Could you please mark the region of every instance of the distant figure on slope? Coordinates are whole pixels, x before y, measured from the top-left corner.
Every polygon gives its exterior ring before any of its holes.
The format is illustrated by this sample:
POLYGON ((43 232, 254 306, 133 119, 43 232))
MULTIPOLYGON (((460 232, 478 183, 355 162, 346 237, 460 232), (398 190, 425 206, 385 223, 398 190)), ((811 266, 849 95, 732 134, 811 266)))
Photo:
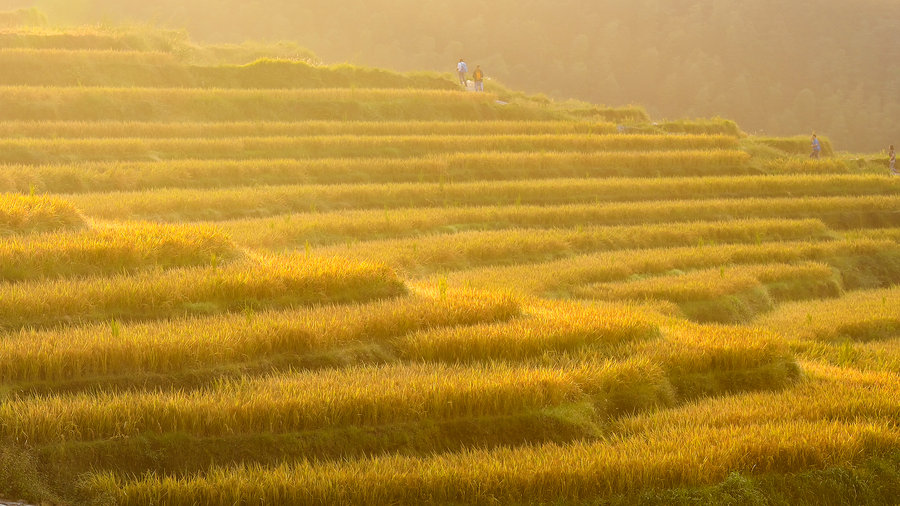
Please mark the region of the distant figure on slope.
POLYGON ((468 69, 467 65, 464 60, 465 59, 460 59, 457 68, 460 84, 465 88, 467 88, 467 75, 468 69))
POLYGON ((900 172, 897 171, 896 165, 896 161, 895 148, 891 144, 889 152, 889 164, 891 177, 892 176, 900 175, 900 172))
POLYGON ((474 83, 476 92, 484 92, 484 73, 481 69, 480 65, 477 65, 476 69, 473 74, 474 83))
POLYGON ((821 145, 817 135, 813 134, 812 139, 812 152, 810 158, 816 159, 820 159, 821 149, 821 145))

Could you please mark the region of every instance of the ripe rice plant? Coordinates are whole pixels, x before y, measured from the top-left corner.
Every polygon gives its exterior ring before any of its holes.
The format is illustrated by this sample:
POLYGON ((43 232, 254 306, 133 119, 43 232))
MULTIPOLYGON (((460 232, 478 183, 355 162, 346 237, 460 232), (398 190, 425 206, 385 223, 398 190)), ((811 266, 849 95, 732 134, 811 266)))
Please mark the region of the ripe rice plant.
POLYGON ((85 226, 85 220, 76 208, 69 203, 59 198, 49 197, 21 196, 5 194, 0 196, 0 237, 13 234, 24 234, 40 232, 73 229, 78 229, 85 226))
POLYGON ((777 311, 760 319, 758 323, 767 327, 779 329, 798 340, 810 340, 833 341, 839 340, 868 341, 900 337, 900 306, 897 302, 900 295, 900 288, 896 287, 850 293, 838 299, 822 301, 808 301, 785 305, 777 311))
POLYGON ((676 271, 676 275, 659 276, 618 283, 604 283, 577 288, 573 291, 576 296, 593 299, 610 300, 663 300, 676 303, 687 317, 699 321, 734 322, 748 321, 758 314, 772 309, 776 303, 792 300, 839 296, 843 290, 839 271, 828 265, 820 263, 790 264, 769 263, 765 264, 701 270, 687 273, 676 271))
POLYGON ((566 135, 495 135, 482 138, 473 136, 362 136, 348 135, 305 137, 258 137, 206 139, 149 139, 133 138, 111 139, 22 139, 0 140, 0 162, 10 164, 48 163, 75 159, 87 161, 120 160, 231 159, 278 158, 293 158, 310 159, 350 157, 419 157, 433 154, 470 152, 572 152, 658 150, 736 149, 738 142, 731 136, 663 135, 596 135, 570 134, 566 135))
POLYGON ((0 440, 39 443, 92 440, 136 435, 146 432, 179 432, 202 436, 219 436, 259 432, 291 432, 349 425, 376 425, 405 421, 446 419, 520 412, 595 398, 598 409, 612 409, 604 404, 616 385, 645 385, 659 390, 659 403, 666 401, 667 381, 657 366, 645 361, 585 363, 573 370, 496 364, 463 366, 432 364, 393 365, 377 367, 356 367, 223 381, 214 386, 191 392, 131 392, 41 396, 8 400, 0 406, 0 440))
POLYGON ((402 357, 413 360, 440 361, 451 363, 501 359, 514 360, 537 356, 549 352, 567 351, 587 347, 610 347, 626 342, 651 338, 659 336, 659 330, 652 317, 641 309, 618 305, 601 306, 572 303, 549 303, 532 306, 527 312, 527 316, 501 323, 487 323, 464 327, 450 327, 422 330, 396 340, 394 344, 402 357))
POLYGON ((168 268, 195 265, 207 265, 214 261, 225 263, 241 255, 231 240, 213 228, 189 226, 138 226, 125 227, 111 226, 100 226, 90 230, 70 232, 56 232, 37 235, 13 236, 0 243, 0 281, 17 281, 90 275, 112 274, 159 268, 168 268))
POLYGON ((445 73, 406 73, 321 62, 295 44, 197 45, 183 31, 99 27, 0 29, 0 205, 0 498, 17 496, 34 504, 548 504, 891 502, 900 476, 900 312, 900 184, 886 175, 887 156, 847 154, 808 160, 810 139, 751 137, 725 118, 654 122, 640 106, 612 108, 515 92, 490 81, 487 93, 463 93, 445 73))
POLYGON ((885 228, 881 229, 850 230, 845 233, 846 237, 882 240, 893 240, 896 242, 900 243, 900 228, 885 228))
POLYGON ((107 473, 93 476, 82 484, 92 495, 107 495, 120 504, 232 504, 240 498, 252 497, 260 501, 299 504, 394 504, 453 503, 479 504, 565 501, 580 502, 601 499, 610 495, 656 487, 671 487, 716 483, 736 470, 751 473, 802 471, 811 467, 852 463, 875 448, 900 449, 900 437, 889 425, 830 421, 800 421, 789 424, 767 421, 759 424, 716 428, 659 428, 640 438, 619 438, 562 445, 553 444, 498 450, 473 450, 420 458, 381 456, 347 462, 319 463, 302 462, 269 468, 249 466, 214 469, 201 476, 168 477, 151 474, 131 480, 107 473))
POLYGON ((575 179, 444 184, 440 183, 396 183, 380 185, 320 185, 203 190, 175 190, 132 193, 86 194, 70 197, 73 203, 89 216, 106 218, 167 216, 177 213, 190 220, 198 211, 227 215, 226 209, 242 209, 249 213, 261 209, 284 213, 316 209, 324 212, 343 209, 383 209, 504 205, 558 205, 584 203, 709 199, 728 197, 760 198, 767 197, 814 197, 860 195, 900 196, 900 183, 888 178, 872 176, 834 176, 830 177, 780 176, 748 177, 661 178, 652 180, 627 178, 605 179, 575 179))
POLYGON ((578 289, 575 294, 605 300, 634 299, 654 298, 666 300, 677 303, 716 298, 738 293, 772 283, 776 283, 795 280, 802 280, 833 282, 834 272, 831 267, 825 264, 812 262, 798 265, 770 263, 755 265, 746 265, 724 269, 709 269, 686 273, 678 272, 674 275, 666 275, 619 283, 604 283, 578 289))
POLYGON ((0 87, 0 121, 163 121, 167 122, 248 121, 297 121, 342 119, 347 121, 398 120, 460 120, 464 119, 525 120, 562 119, 563 113, 512 104, 503 106, 495 104, 497 97, 490 93, 461 93, 457 91, 427 90, 318 89, 312 90, 260 90, 180 88, 120 88, 30 87, 0 87))
MULTIPOLYGON (((33 74, 38 70, 47 67, 61 69, 66 65, 76 63, 82 66, 82 70, 92 64, 141 64, 151 66, 171 65, 177 62, 175 55, 162 51, 139 51, 131 50, 65 49, 59 48, 55 49, 14 47, 0 47, 0 62, 12 68, 20 67, 21 74, 18 79, 40 77, 33 74), (24 67, 34 66, 30 69, 24 67)), ((22 83, 3 83, 4 87, 22 83)), ((39 85, 54 86, 53 84, 39 83, 39 85)), ((11 78, 3 76, 6 80, 11 78)))
POLYGON ((663 364, 671 380, 675 391, 679 398, 684 399, 756 390, 778 390, 792 384, 799 375, 799 368, 783 337, 774 332, 762 328, 728 325, 697 325, 679 319, 662 326, 662 338, 654 341, 634 341, 627 344, 624 352, 627 356, 644 357, 663 364))
POLYGON ((651 413, 639 413, 615 421, 616 432, 626 436, 634 436, 655 431, 659 427, 737 427, 779 420, 786 424, 827 419, 849 422, 892 423, 900 416, 900 405, 896 401, 896 391, 900 384, 896 374, 889 372, 863 372, 809 363, 803 363, 804 379, 791 389, 743 393, 737 396, 719 397, 651 413))
POLYGON ((215 50, 194 47, 194 57, 183 51, 156 52, 116 50, 112 51, 69 49, 0 49, 0 64, 9 71, 0 80, 3 86, 44 86, 77 87, 83 86, 173 88, 304 89, 359 87, 363 88, 456 90, 455 83, 441 74, 424 72, 402 73, 345 64, 330 65, 274 58, 259 58, 241 65, 224 65, 217 61, 210 65, 187 65, 183 61, 215 50))
MULTIPOLYGON (((895 243, 886 241, 856 240, 843 240, 830 242, 795 242, 723 245, 620 251, 575 257, 543 263, 475 269, 453 273, 442 279, 451 286, 466 286, 478 288, 516 289, 521 292, 535 294, 559 293, 593 283, 627 280, 630 276, 658 274, 674 270, 704 269, 719 266, 757 264, 762 262, 791 263, 801 261, 825 261, 850 257, 888 255, 884 262, 896 262, 896 256, 900 251, 895 243)), ((880 282, 894 282, 899 274, 891 268, 889 278, 880 282)), ((431 286, 436 281, 432 279, 425 283, 431 286)))
MULTIPOLYGON (((689 246, 705 243, 745 243, 826 239, 830 233, 820 220, 733 220, 724 222, 692 222, 680 224, 643 225, 635 226, 605 226, 580 228, 536 230, 532 229, 514 229, 495 231, 460 232, 452 235, 438 234, 414 238, 362 242, 315 249, 313 255, 325 257, 338 255, 358 260, 381 262, 414 276, 454 269, 470 268, 475 266, 520 263, 596 252, 629 249, 689 246)), ((273 248, 297 246, 299 238, 289 234, 274 236, 248 236, 239 237, 243 245, 252 247, 273 248)))
POLYGON ((0 48, 42 49, 115 51, 147 51, 172 52, 178 44, 184 41, 185 33, 156 29, 144 29, 136 26, 125 29, 113 26, 81 26, 79 27, 18 27, 14 30, 0 31, 0 48))
POLYGON ((641 177, 739 174, 748 172, 749 154, 732 150, 705 150, 699 151, 561 153, 468 153, 435 155, 413 158, 375 158, 296 160, 190 160, 159 162, 83 162, 70 164, 6 166, 0 175, 0 189, 12 192, 41 192, 74 193, 146 190, 169 188, 213 188, 236 185, 253 185, 379 183, 453 183, 534 179, 607 177, 641 177))
POLYGON ((264 308, 364 301, 400 295, 405 292, 405 287, 392 270, 377 264, 353 264, 338 258, 326 259, 312 259, 297 255, 251 259, 222 266, 184 268, 161 272, 151 272, 105 278, 68 279, 0 285, 0 328, 13 329, 102 321, 159 318, 196 314, 212 314, 248 308, 264 308))
POLYGON ((0 378, 6 385, 46 382, 58 384, 119 375, 146 381, 146 374, 171 374, 187 371, 197 374, 198 370, 287 354, 303 355, 358 343, 387 342, 413 332, 449 327, 505 321, 520 314, 520 303, 509 295, 476 293, 463 291, 450 293, 441 298, 413 296, 337 308, 329 306, 275 312, 267 311, 200 318, 112 326, 106 323, 70 328, 41 331, 20 331, 0 340, 0 378))
POLYGON ((102 138, 139 138, 143 139, 188 138, 204 139, 227 138, 326 136, 421 136, 426 135, 447 136, 496 135, 566 135, 583 134, 604 135, 617 133, 616 124, 607 122, 567 121, 484 121, 480 122, 462 121, 367 121, 352 122, 334 121, 275 122, 261 121, 254 122, 242 121, 210 123, 118 122, 105 121, 91 122, 76 121, 64 122, 0 122, 0 138, 44 138, 67 139, 102 138))
POLYGON ((885 372, 891 373, 900 370, 900 336, 882 337, 868 341, 840 339, 834 340, 796 340, 791 342, 791 348, 794 353, 805 360, 821 364, 827 364, 847 370, 854 369, 862 371, 885 372))
MULTIPOLYGON (((223 123, 168 123, 158 122, 66 121, 34 122, 13 121, 0 123, 0 137, 7 138, 199 138, 240 137, 366 135, 390 136, 411 135, 548 135, 586 134, 601 135, 618 133, 617 125, 612 122, 568 121, 380 121, 345 122, 331 121, 281 122, 254 122, 238 121, 223 123)), ((646 134, 665 133, 700 135, 729 135, 740 137, 735 124, 729 121, 694 120, 682 122, 667 122, 654 127, 648 125, 646 134)), ((154 57, 154 53, 109 52, 109 54, 131 59, 134 54, 143 57, 154 57)), ((5 51, 0 49, 0 58, 5 51)))
MULTIPOLYGON (((596 226, 673 224, 700 221, 724 221, 739 217, 745 219, 791 219, 802 218, 819 219, 832 227, 874 227, 899 220, 900 197, 888 196, 839 197, 705 200, 697 201, 670 201, 552 206, 495 206, 343 211, 324 213, 313 212, 262 219, 237 220, 217 223, 237 242, 262 245, 331 244, 346 244, 353 241, 416 237, 426 234, 475 230, 532 229, 546 229, 582 226, 586 223, 596 226)), ((181 218, 172 212, 167 221, 177 221, 181 218)), ((223 219, 219 214, 210 213, 207 219, 223 219)), ((89 205, 90 201, 73 199, 80 204, 89 205)), ((265 210, 256 209, 256 214, 266 214, 265 210)), ((247 208, 236 211, 246 215, 247 208)), ((236 206, 226 212, 233 213, 236 206)), ((167 216, 154 216, 159 220, 167 216)))
POLYGON ((816 160, 805 158, 800 159, 794 158, 781 158, 783 159, 770 160, 765 162, 762 167, 764 172, 770 174, 814 174, 818 175, 829 174, 845 174, 852 173, 847 161, 837 158, 832 158, 816 160))
MULTIPOLYGON (((804 155, 808 154, 812 151, 811 144, 811 138, 807 136, 798 136, 789 138, 761 137, 751 137, 749 141, 773 148, 788 154, 797 155, 804 155)), ((822 149, 822 155, 827 156, 832 156, 834 152, 831 141, 824 137, 819 137, 822 149)))
POLYGON ((662 122, 657 124, 658 128, 665 132, 672 133, 703 134, 729 134, 739 138, 747 136, 734 121, 720 118, 713 118, 711 119, 702 119, 671 121, 662 122))

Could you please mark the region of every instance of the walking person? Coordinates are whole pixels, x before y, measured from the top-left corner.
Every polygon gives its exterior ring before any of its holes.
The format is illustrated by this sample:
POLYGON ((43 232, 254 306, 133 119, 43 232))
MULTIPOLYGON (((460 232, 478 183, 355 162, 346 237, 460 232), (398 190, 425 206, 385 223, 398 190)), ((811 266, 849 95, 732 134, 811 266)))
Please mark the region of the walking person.
POLYGON ((821 149, 821 145, 819 140, 816 134, 813 134, 812 139, 812 152, 810 158, 816 159, 820 159, 821 149))
POLYGON ((475 87, 475 92, 484 92, 484 73, 481 69, 480 65, 477 65, 475 70, 473 76, 475 87))
POLYGON ((461 57, 457 66, 457 70, 459 78, 460 83, 463 88, 467 88, 467 75, 468 69, 467 65, 461 57))
POLYGON ((891 144, 889 152, 889 161, 890 175, 895 176, 900 175, 900 172, 897 171, 896 164, 896 159, 895 148, 891 144))

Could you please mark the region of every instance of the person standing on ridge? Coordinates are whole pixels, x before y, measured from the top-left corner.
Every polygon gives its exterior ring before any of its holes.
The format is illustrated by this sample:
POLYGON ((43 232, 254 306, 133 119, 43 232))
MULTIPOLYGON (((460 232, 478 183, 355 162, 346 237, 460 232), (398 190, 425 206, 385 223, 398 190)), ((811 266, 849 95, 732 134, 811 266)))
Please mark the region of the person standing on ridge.
POLYGON ((821 149, 821 145, 819 140, 816 134, 813 134, 812 139, 812 152, 810 158, 816 159, 820 159, 821 149))
POLYGON ((467 74, 468 70, 467 65, 461 57, 457 66, 457 70, 459 78, 460 84, 465 88, 467 88, 467 74))
POLYGON ((895 148, 891 144, 889 152, 889 161, 890 175, 893 176, 900 175, 896 168, 896 161, 895 148))
POLYGON ((473 74, 474 84, 475 82, 475 92, 484 92, 484 73, 481 69, 480 65, 477 65, 476 69, 473 74))

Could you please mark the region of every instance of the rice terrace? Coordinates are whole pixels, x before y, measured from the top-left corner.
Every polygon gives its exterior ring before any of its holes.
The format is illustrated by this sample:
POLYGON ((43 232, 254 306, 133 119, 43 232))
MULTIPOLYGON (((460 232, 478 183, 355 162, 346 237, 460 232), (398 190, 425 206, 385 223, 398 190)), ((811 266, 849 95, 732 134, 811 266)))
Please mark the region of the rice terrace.
POLYGON ((489 81, 485 93, 462 91, 454 75, 311 63, 272 52, 270 59, 192 42, 180 32, 125 26, 33 27, 11 23, 0 31, 0 463, 0 500, 51 505, 532 504, 722 504, 741 505, 898 504, 900 500, 900 177, 889 176, 887 154, 850 154, 822 136, 822 159, 808 159, 810 137, 751 136, 727 118, 655 120, 640 106, 608 107, 526 94, 489 81))

